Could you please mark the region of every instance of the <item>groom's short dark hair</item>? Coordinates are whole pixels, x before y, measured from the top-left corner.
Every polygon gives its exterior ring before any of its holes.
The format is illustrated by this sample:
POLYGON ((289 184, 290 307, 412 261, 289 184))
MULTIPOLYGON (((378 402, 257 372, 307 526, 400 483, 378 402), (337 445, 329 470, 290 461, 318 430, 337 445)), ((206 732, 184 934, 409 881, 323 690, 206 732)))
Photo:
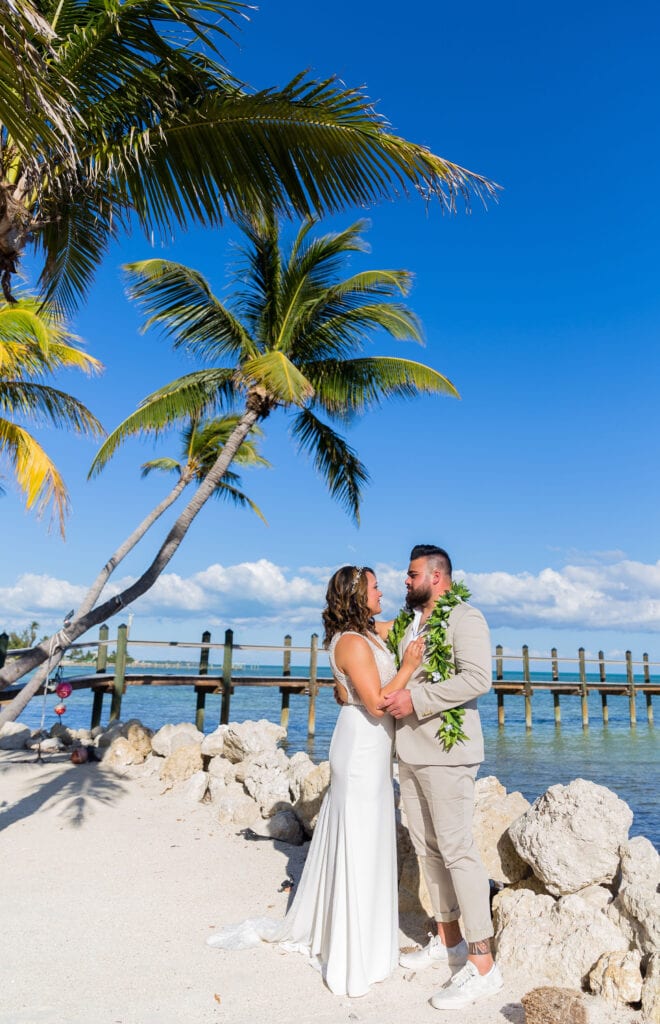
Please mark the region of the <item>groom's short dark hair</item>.
POLYGON ((452 562, 447 552, 443 549, 435 545, 423 544, 419 544, 414 546, 410 554, 410 561, 420 558, 428 558, 434 565, 434 567, 445 573, 448 577, 452 577, 452 562))

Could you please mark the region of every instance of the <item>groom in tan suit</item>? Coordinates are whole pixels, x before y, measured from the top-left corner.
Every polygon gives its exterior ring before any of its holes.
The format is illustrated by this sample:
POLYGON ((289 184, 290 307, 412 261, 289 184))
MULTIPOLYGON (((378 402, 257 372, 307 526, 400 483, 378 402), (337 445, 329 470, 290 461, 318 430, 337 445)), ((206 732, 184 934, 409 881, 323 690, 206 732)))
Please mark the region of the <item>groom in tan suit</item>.
MULTIPOLYGON (((451 646, 454 672, 448 679, 434 681, 422 666, 414 672, 406 688, 384 698, 384 706, 397 720, 396 742, 401 792, 411 838, 420 860, 438 928, 425 948, 400 956, 402 966, 417 970, 435 964, 464 965, 430 1001, 436 1009, 458 1009, 501 990, 504 981, 491 955, 490 938, 493 934, 489 900, 489 881, 472 834, 475 777, 485 752, 476 700, 492 687, 490 633, 482 613, 462 602, 449 612, 445 641, 451 646), (443 711, 460 706, 466 710, 462 729, 468 738, 447 750, 436 736, 443 711), (461 935, 459 917, 463 920, 465 939, 461 935)), ((412 550, 406 579, 407 603, 415 615, 400 643, 400 655, 414 638, 425 634, 429 617, 439 597, 452 587, 452 565, 446 551, 433 545, 418 545, 412 550)))

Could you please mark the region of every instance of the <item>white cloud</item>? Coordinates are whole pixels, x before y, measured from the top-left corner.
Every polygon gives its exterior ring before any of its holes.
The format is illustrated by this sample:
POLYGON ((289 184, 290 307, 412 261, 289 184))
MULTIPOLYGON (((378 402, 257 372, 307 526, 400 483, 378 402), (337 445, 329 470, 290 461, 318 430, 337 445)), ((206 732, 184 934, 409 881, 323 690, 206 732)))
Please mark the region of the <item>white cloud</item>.
POLYGON ((587 630, 630 630, 653 633, 660 632, 660 562, 651 564, 622 560, 613 564, 568 565, 560 570, 545 569, 535 575, 530 573, 511 574, 504 572, 483 574, 461 573, 472 592, 473 600, 486 614, 492 626, 528 627, 549 626, 580 628, 587 630))
MULTIPOLYGON (((550 628, 660 633, 660 563, 644 563, 623 559, 611 564, 571 564, 559 570, 547 568, 535 574, 499 571, 488 573, 458 572, 471 590, 473 603, 483 610, 492 628, 550 628)), ((282 634, 296 630, 320 632, 320 617, 331 566, 306 566, 293 569, 263 559, 226 566, 216 563, 188 577, 166 572, 149 592, 130 608, 138 616, 168 622, 194 622, 197 629, 219 625, 249 632, 256 642, 260 633, 282 634)), ((68 610, 78 605, 86 589, 83 585, 43 575, 25 574, 12 585, 0 588, 0 598, 4 611, 1 629, 17 629, 36 619, 43 630, 57 628, 68 610)), ((375 567, 384 597, 383 614, 392 615, 403 601, 405 569, 382 563, 375 567)), ((114 593, 133 581, 127 578, 114 582, 108 593, 114 593)))

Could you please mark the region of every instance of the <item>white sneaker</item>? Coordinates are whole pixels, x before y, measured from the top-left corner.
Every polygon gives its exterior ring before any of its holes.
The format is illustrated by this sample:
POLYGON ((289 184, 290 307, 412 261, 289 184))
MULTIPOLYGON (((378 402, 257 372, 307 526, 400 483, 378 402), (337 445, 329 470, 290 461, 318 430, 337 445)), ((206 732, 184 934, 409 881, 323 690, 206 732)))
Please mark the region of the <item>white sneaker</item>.
POLYGON ((420 970, 433 965, 448 964, 452 966, 462 966, 466 962, 468 951, 467 943, 463 940, 454 946, 450 947, 445 946, 437 934, 428 933, 430 941, 425 947, 409 952, 400 954, 399 964, 406 969, 420 970))
POLYGON ((430 1002, 434 1008, 444 1010, 452 1010, 464 1007, 475 1001, 497 993, 503 986, 503 979, 496 963, 486 975, 480 975, 473 962, 468 961, 462 969, 457 972, 443 988, 432 996, 430 1002))

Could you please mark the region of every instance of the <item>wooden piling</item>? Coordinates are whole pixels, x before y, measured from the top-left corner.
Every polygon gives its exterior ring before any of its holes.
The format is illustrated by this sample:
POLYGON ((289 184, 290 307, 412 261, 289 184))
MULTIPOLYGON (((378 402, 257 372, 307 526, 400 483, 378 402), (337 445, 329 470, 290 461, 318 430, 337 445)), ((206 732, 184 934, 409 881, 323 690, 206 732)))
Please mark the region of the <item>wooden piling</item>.
POLYGON ((311 737, 315 735, 315 714, 316 698, 318 690, 317 672, 318 662, 318 634, 314 633, 311 637, 310 648, 309 687, 308 730, 308 736, 311 737))
POLYGON ((115 666, 112 697, 110 713, 110 722, 119 720, 121 716, 121 709, 122 697, 125 691, 126 653, 127 655, 127 627, 124 623, 118 627, 115 657, 115 666))
MULTIPOLYGON (((652 693, 647 691, 645 694, 647 709, 647 718, 649 725, 653 726, 654 722, 652 699, 652 693)), ((643 675, 645 685, 650 685, 651 682, 649 664, 649 658, 648 653, 643 653, 643 675)))
MULTIPOLYGON (((609 712, 607 692, 601 691, 601 697, 603 724, 606 725, 609 723, 609 712)), ((599 666, 599 679, 602 684, 606 684, 606 665, 603 651, 599 650, 598 654, 599 666)))
MULTIPOLYGON (((558 652, 557 648, 551 648, 551 677, 553 682, 559 682, 558 652)), ((554 718, 556 727, 561 725, 561 719, 560 696, 558 691, 553 691, 554 718)))
MULTIPOLYGON (((104 623, 99 630, 99 642, 97 650, 96 669, 96 673, 105 673, 107 669, 109 627, 104 623)), ((100 688, 94 691, 90 729, 94 729, 101 724, 103 700, 104 693, 100 688)))
POLYGON ((522 653, 524 688, 525 700, 525 722, 527 730, 532 728, 532 692, 529 662, 529 650, 528 645, 523 645, 522 653))
MULTIPOLYGON (((289 718, 290 692, 289 687, 280 687, 281 699, 281 726, 288 730, 289 718)), ((287 634, 284 638, 283 665, 282 673, 283 677, 287 678, 291 676, 291 648, 292 640, 291 635, 287 634)))
POLYGON ((578 652, 580 684, 582 724, 583 728, 588 728, 589 724, 588 693, 586 672, 585 651, 584 647, 580 647, 578 652))
POLYGON ((0 668, 4 667, 7 652, 8 648, 8 642, 9 638, 7 632, 2 632, 0 635, 0 668))
POLYGON ((632 661, 632 653, 628 649, 625 653, 629 701, 630 721, 631 726, 636 725, 637 718, 636 713, 636 691, 632 661))
POLYGON ((229 724, 231 688, 232 667, 233 653, 233 632, 230 628, 225 631, 225 638, 223 656, 222 685, 221 724, 229 724))
MULTIPOLYGON (((495 671, 496 681, 503 680, 503 647, 499 643, 496 647, 496 656, 495 671)), ((504 727, 505 721, 504 696, 502 692, 497 692, 496 696, 497 700, 497 714, 499 727, 504 727)))
MULTIPOLYGON (((204 728, 205 708, 206 695, 207 691, 205 687, 195 687, 196 697, 196 713, 195 720, 197 729, 202 733, 204 728)), ((202 646, 200 649, 200 656, 198 672, 199 676, 208 676, 210 649, 208 646, 202 646)), ((203 632, 202 637, 202 645, 209 645, 211 641, 211 634, 208 630, 203 632)))

